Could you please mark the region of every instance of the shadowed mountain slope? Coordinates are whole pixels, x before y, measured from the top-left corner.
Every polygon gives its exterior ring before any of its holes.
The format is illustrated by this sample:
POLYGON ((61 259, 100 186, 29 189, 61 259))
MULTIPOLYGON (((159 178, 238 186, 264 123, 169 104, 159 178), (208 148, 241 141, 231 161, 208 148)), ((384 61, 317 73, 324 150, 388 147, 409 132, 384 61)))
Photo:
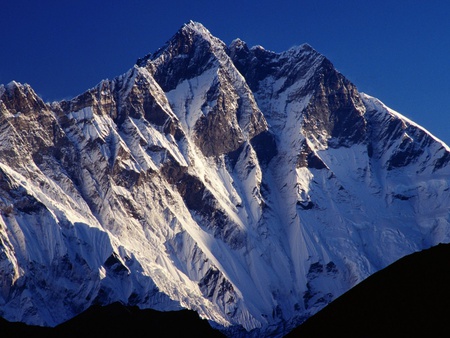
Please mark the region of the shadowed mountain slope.
POLYGON ((384 269, 372 275, 337 299, 286 336, 290 338, 299 337, 303 338, 316 337, 442 337, 448 334, 450 329, 448 323, 450 315, 450 244, 441 244, 432 248, 406 256, 384 269))
POLYGON ((219 338, 225 336, 210 326, 206 320, 202 320, 194 311, 187 310, 163 312, 147 309, 142 310, 136 307, 127 307, 117 302, 106 306, 93 306, 76 317, 53 328, 27 325, 22 323, 10 322, 0 318, 0 331, 3 337, 13 337, 20 338, 40 336, 49 337, 89 337, 94 336, 98 338, 105 337, 117 337, 121 336, 128 337, 174 337, 187 336, 219 338))

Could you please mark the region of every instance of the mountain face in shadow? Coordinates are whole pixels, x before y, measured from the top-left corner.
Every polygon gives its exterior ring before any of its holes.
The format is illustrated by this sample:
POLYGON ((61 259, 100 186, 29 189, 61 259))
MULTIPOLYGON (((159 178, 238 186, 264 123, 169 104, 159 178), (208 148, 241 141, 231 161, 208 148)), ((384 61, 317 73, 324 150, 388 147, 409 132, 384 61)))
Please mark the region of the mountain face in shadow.
POLYGON ((448 335, 450 328, 448 321, 450 314, 450 244, 441 244, 432 248, 406 256, 393 264, 371 276, 337 299, 286 336, 290 338, 299 337, 303 338, 314 337, 442 337, 448 335))
POLYGON ((94 305, 79 315, 53 328, 27 325, 19 322, 9 322, 0 317, 0 330, 2 337, 13 337, 20 338, 40 336, 57 338, 58 337, 120 337, 174 337, 188 336, 197 337, 225 337, 221 332, 212 328, 206 320, 202 320, 194 311, 187 310, 163 312, 148 309, 142 310, 137 307, 125 306, 119 303, 115 303, 105 306, 94 305))

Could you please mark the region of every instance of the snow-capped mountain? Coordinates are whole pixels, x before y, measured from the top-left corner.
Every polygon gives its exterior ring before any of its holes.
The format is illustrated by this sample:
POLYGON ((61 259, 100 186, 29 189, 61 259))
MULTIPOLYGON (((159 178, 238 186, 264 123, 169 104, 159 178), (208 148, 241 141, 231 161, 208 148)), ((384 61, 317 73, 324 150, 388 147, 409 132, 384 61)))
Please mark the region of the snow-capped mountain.
POLYGON ((160 310, 193 309, 226 334, 236 336, 281 336, 362 280, 405 255, 450 240, 450 149, 423 129, 376 99, 360 92, 325 57, 306 44, 278 54, 258 46, 250 48, 239 38, 227 46, 199 23, 188 22, 161 49, 138 60, 134 68, 112 80, 107 80, 69 101, 44 103, 29 86, 13 82, 0 87, 0 315, 8 320, 48 326, 60 324, 93 305, 117 302, 160 310))

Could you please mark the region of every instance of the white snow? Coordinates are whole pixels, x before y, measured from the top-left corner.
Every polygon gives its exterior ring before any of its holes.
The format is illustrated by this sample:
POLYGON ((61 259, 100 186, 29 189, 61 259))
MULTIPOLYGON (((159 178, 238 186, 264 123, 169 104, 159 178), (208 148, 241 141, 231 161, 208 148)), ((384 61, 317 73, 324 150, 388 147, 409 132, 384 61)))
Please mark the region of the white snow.
POLYGON ((198 119, 203 115, 207 115, 215 105, 215 102, 208 102, 207 97, 207 93, 217 79, 218 68, 213 67, 200 76, 193 79, 188 79, 179 84, 175 89, 167 93, 166 94, 174 112, 182 124, 183 128, 191 134, 198 119))
POLYGON ((362 99, 367 107, 367 110, 374 110, 383 112, 387 112, 392 115, 400 119, 409 125, 413 126, 415 128, 423 131, 431 137, 442 145, 446 150, 446 151, 450 151, 450 147, 446 143, 439 139, 428 131, 428 130, 406 117, 400 113, 388 107, 382 102, 380 100, 369 95, 361 92, 360 94, 362 99))

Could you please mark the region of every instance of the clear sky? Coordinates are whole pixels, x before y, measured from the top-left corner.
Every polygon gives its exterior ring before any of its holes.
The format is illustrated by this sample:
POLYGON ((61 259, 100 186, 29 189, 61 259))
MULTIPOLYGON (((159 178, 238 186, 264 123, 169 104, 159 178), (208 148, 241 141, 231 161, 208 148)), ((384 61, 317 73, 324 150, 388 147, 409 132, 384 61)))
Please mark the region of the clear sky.
POLYGON ((177 1, 163 0, 156 1, 120 0, 99 1, 95 0, 0 0, 0 83, 7 83, 13 80, 30 84, 45 101, 70 98, 94 86, 103 79, 118 76, 131 68, 137 59, 161 47, 182 25, 190 20, 201 22, 216 36, 228 44, 235 38, 239 37, 251 46, 256 45, 278 52, 306 42, 330 59, 338 70, 357 86, 359 90, 376 97, 392 108, 420 124, 450 146, 450 1, 444 0, 380 0, 376 1, 354 0, 230 0, 226 1, 204 0, 177 1))

